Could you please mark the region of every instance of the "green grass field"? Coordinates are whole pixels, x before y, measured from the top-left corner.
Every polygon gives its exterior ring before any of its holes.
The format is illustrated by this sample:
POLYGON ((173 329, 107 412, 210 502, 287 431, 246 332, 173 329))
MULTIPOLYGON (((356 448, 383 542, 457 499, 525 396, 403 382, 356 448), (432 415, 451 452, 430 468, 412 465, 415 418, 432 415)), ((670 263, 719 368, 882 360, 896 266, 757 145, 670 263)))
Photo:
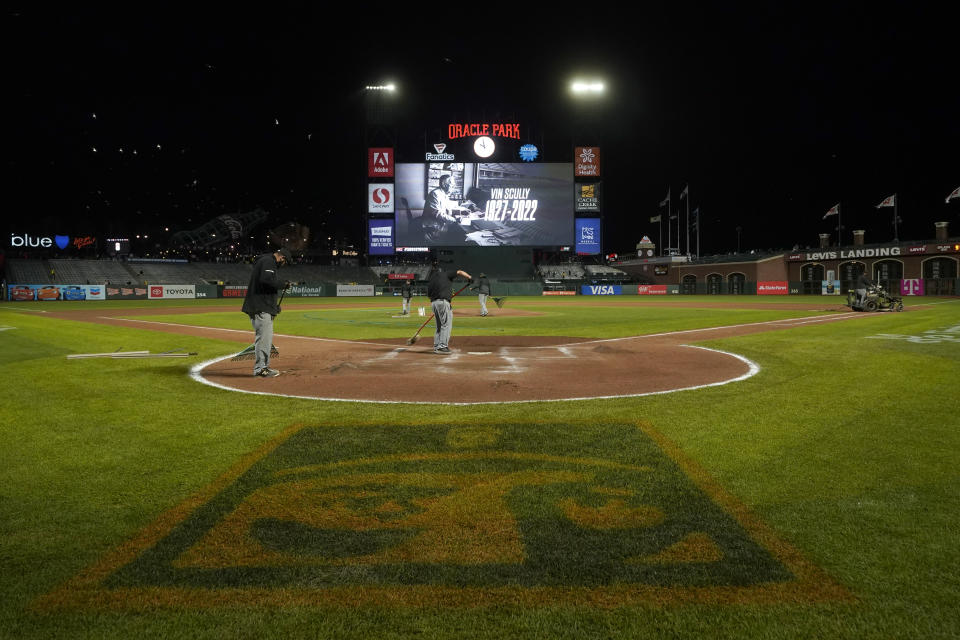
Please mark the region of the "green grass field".
MULTIPOLYGON (((113 303, 5 303, 0 306, 0 355, 4 376, 0 450, 0 638, 47 638, 957 638, 960 620, 960 299, 910 298, 905 311, 698 343, 744 356, 761 366, 757 376, 727 385, 646 397, 570 402, 459 406, 363 404, 247 395, 199 385, 187 375, 192 364, 238 351, 238 343, 51 318, 46 310, 183 307, 178 314, 150 316, 168 322, 249 330, 245 315, 215 310, 229 301, 113 303), (67 354, 134 350, 198 352, 194 358, 67 360, 67 354)), ((509 307, 537 315, 455 319, 453 341, 464 335, 542 335, 607 338, 820 315, 839 298, 683 297, 701 308, 678 308, 663 300, 628 297, 609 307, 592 298, 509 298, 509 307), (823 310, 797 311, 786 303, 823 304, 823 310)), ((409 337, 423 318, 393 319, 398 300, 288 299, 276 324, 279 333, 350 339, 409 337)))

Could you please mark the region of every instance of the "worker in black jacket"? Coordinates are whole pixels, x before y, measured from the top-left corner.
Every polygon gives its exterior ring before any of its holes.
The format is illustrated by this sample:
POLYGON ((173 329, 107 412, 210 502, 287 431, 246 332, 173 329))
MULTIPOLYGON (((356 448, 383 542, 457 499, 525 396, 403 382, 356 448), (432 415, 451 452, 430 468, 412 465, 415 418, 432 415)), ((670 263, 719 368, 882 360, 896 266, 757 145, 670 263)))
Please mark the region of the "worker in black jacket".
POLYGON ((279 371, 269 368, 269 362, 272 346, 273 330, 273 320, 280 312, 278 301, 278 293, 286 288, 288 283, 279 278, 278 271, 280 266, 291 263, 292 257, 290 251, 284 247, 274 252, 261 255, 254 264, 243 304, 242 311, 250 317, 255 333, 255 360, 253 375, 259 377, 274 377, 279 375, 279 371))

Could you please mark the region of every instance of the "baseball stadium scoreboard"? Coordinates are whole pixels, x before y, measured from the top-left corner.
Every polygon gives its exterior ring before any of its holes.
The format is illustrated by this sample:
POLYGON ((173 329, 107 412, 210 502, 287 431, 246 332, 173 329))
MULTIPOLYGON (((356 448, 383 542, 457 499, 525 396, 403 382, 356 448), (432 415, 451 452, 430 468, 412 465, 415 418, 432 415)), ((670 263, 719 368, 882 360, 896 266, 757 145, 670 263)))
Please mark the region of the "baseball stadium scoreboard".
POLYGON ((513 122, 456 122, 437 130, 438 138, 417 154, 405 149, 404 161, 399 162, 395 147, 367 147, 367 221, 368 255, 389 255, 408 252, 426 252, 439 247, 477 246, 482 247, 533 247, 573 250, 582 255, 602 254, 601 150, 598 146, 573 148, 573 161, 556 162, 546 159, 540 145, 523 138, 521 124, 513 122))

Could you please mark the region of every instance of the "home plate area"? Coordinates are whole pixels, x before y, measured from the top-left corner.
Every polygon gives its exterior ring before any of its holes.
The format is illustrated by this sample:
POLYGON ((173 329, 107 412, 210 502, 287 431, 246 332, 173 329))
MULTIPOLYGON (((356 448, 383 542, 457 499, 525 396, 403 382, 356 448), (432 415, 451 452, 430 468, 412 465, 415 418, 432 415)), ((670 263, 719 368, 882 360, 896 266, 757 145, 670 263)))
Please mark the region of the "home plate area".
POLYGON ((608 340, 592 340, 564 337, 503 336, 493 337, 454 336, 449 355, 434 354, 430 337, 411 345, 396 339, 380 341, 346 341, 277 336, 274 341, 281 354, 270 362, 282 375, 272 379, 253 378, 250 362, 233 362, 228 358, 201 365, 194 374, 205 383, 241 391, 323 399, 393 402, 476 403, 557 400, 640 395, 723 383, 746 376, 752 371, 749 361, 723 352, 681 344, 674 338, 633 337, 608 340))

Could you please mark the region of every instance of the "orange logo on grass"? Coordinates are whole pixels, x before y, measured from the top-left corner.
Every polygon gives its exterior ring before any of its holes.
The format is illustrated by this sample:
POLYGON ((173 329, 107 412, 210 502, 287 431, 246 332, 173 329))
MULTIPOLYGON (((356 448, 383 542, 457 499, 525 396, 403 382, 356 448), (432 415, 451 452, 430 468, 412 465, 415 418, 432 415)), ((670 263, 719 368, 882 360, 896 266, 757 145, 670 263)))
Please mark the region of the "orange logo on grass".
POLYGON ((847 598, 845 591, 800 558, 654 434, 632 425, 500 425, 493 427, 375 427, 300 429, 225 479, 199 500, 145 534, 140 541, 41 601, 41 606, 87 605, 142 606, 149 602, 197 606, 226 600, 312 604, 392 603, 414 606, 571 602, 609 606, 651 601, 751 602, 847 598))

